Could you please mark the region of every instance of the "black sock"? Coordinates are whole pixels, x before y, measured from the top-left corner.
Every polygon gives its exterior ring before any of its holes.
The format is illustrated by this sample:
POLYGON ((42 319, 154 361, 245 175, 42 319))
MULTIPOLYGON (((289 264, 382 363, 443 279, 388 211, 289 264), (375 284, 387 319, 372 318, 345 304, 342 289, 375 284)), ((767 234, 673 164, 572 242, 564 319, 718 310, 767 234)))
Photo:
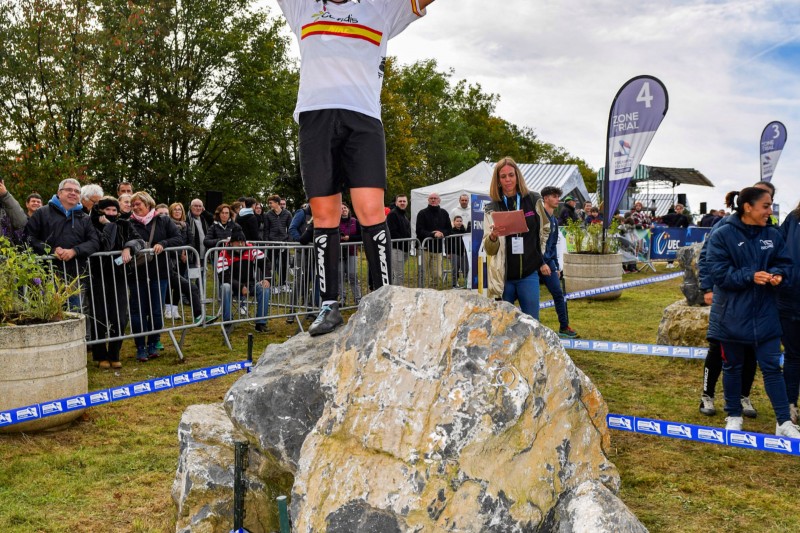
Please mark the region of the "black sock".
POLYGON ((316 268, 319 284, 321 300, 324 301, 337 300, 339 291, 339 273, 340 239, 339 228, 316 228, 315 226, 313 239, 314 245, 316 268))
POLYGON ((372 288, 376 290, 384 285, 389 285, 391 278, 391 239, 386 221, 372 226, 362 226, 361 231, 364 249, 368 264, 369 275, 372 282, 372 288))

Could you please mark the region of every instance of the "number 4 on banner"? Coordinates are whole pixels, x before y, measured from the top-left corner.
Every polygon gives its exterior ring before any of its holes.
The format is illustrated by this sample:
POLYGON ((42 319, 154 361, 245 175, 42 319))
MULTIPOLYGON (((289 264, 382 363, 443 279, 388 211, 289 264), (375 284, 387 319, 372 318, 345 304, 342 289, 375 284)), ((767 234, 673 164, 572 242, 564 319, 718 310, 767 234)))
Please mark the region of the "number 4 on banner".
POLYGON ((636 101, 639 102, 644 102, 646 108, 651 108, 653 97, 650 92, 650 81, 645 81, 642 85, 641 89, 637 96, 636 101))

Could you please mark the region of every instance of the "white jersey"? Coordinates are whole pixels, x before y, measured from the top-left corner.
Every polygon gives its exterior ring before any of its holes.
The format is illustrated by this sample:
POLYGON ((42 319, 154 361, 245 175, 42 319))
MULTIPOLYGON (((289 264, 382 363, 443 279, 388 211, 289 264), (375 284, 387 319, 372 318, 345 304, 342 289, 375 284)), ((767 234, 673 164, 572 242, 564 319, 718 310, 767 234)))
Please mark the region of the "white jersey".
POLYGON ((358 3, 349 1, 343 4, 313 0, 277 0, 299 44, 301 59, 299 93, 294 115, 296 121, 301 112, 322 109, 346 109, 359 112, 380 120, 380 96, 388 40, 402 32, 409 24, 426 13, 419 8, 418 0, 362 0, 358 3))

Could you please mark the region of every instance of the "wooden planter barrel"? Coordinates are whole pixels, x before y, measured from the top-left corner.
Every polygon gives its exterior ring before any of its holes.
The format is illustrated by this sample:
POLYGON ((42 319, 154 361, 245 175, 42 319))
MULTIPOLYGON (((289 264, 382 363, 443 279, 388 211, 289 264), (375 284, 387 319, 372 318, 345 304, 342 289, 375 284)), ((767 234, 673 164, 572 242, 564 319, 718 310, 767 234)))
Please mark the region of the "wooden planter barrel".
MULTIPOLYGON (((621 254, 588 254, 566 253, 564 257, 564 277, 567 292, 574 292, 613 285, 621 283, 623 274, 622 263, 623 259, 621 254)), ((593 296, 588 299, 594 300, 608 300, 620 298, 622 290, 593 296)))
MULTIPOLYGON (((0 410, 12 409, 81 394, 88 393, 88 378, 86 366, 85 319, 81 314, 59 322, 44 324, 0 327, 0 368, 4 369, 0 375, 0 410)), ((83 409, 3 427, 0 431, 4 433, 19 432, 30 432, 56 428, 70 422, 81 415, 83 409)))

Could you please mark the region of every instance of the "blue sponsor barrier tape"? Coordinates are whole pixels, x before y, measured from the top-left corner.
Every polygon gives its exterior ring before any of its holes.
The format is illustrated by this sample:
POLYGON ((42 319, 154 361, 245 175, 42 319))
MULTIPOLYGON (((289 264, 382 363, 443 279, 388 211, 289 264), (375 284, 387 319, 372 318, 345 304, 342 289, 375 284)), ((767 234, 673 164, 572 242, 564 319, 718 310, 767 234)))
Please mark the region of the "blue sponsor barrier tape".
POLYGON ((134 383, 99 390, 76 396, 0 411, 0 427, 7 426, 73 411, 162 391, 221 377, 236 372, 249 369, 252 365, 252 361, 241 361, 212 366, 179 373, 134 383))
MULTIPOLYGON (((569 293, 565 295, 566 300, 578 299, 617 291, 670 280, 681 277, 685 274, 682 271, 673 273, 650 277, 634 281, 602 287, 569 293)), ((539 304, 540 309, 548 308, 554 306, 553 299, 539 304)))
POLYGON ((705 359, 708 351, 708 347, 691 347, 662 345, 627 342, 618 342, 598 340, 570 339, 560 339, 562 346, 566 349, 607 352, 626 354, 633 354, 683 358, 690 359, 705 359))
POLYGON ((800 456, 800 439, 796 439, 767 434, 728 430, 718 427, 704 426, 616 414, 608 414, 606 418, 609 429, 628 432, 652 435, 741 448, 800 456))

